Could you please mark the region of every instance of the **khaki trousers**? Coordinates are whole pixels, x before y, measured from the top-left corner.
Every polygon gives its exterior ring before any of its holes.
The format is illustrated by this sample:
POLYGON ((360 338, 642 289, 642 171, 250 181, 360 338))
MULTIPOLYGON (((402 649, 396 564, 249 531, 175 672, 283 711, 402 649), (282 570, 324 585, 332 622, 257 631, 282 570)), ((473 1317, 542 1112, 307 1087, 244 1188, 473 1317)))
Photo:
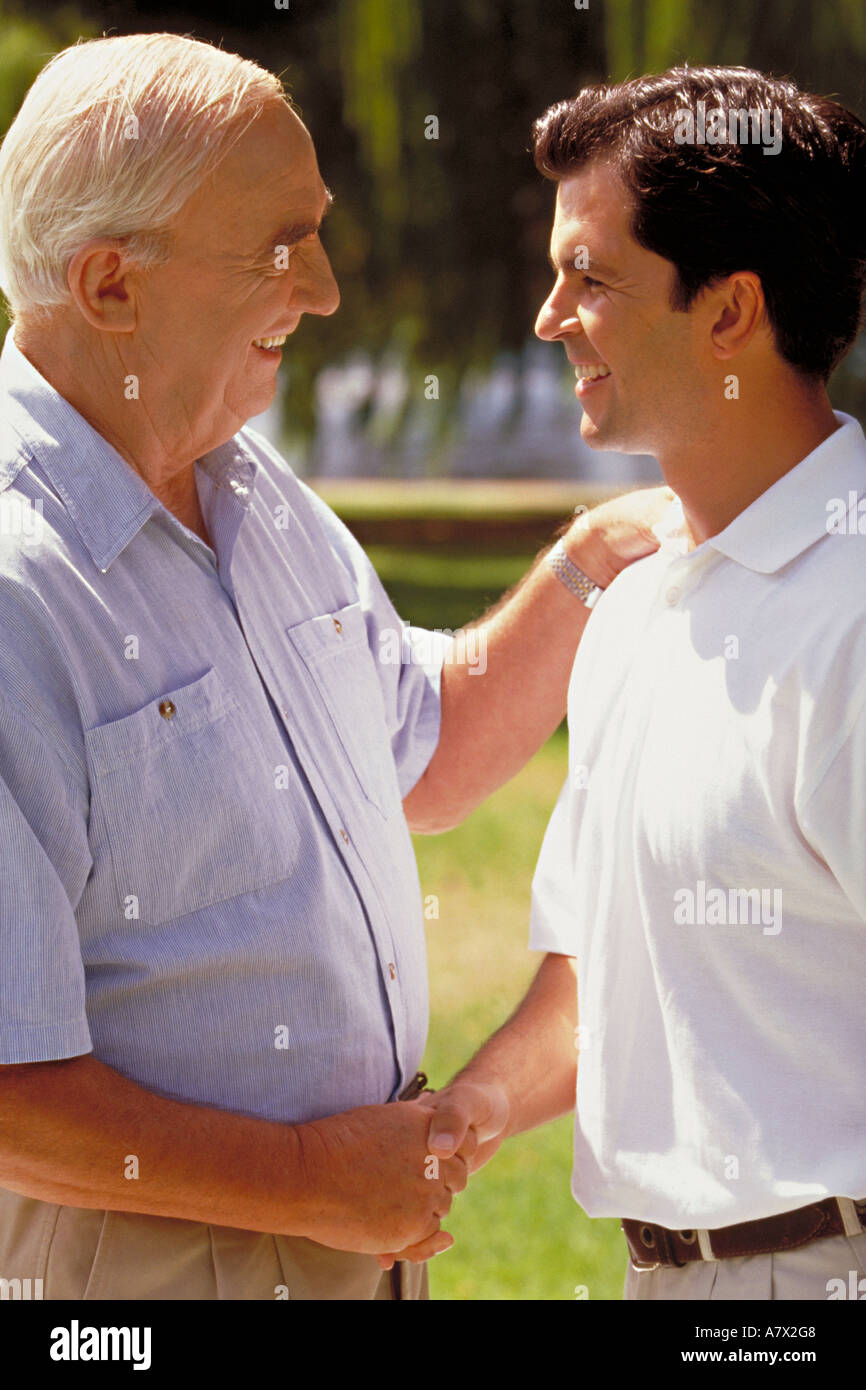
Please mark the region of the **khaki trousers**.
MULTIPOLYGON (((47 1300, 389 1300, 394 1297, 390 1273, 383 1273, 373 1256, 335 1251, 302 1238, 265 1234, 141 1214, 76 1208, 47 1203, 0 1189, 0 1279, 42 1280, 42 1297, 47 1300)), ((429 1299, 426 1264, 401 1264, 402 1298, 429 1299)))
POLYGON ((815 1241, 797 1250, 716 1261, 695 1261, 679 1268, 663 1267, 652 1270, 637 1270, 629 1259, 623 1297, 628 1300, 815 1300, 827 1300, 832 1296, 866 1298, 866 1233, 850 1237, 843 1235, 815 1241), (844 1294, 838 1284, 830 1284, 830 1280, 843 1280, 844 1294))

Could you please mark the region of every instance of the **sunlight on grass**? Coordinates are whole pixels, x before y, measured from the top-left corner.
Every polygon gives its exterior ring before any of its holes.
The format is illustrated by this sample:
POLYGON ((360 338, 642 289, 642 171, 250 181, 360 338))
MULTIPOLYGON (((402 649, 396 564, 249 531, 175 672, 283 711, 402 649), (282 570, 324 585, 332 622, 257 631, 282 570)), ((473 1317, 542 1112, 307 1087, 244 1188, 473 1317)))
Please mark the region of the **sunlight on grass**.
MULTIPOLYGON (((438 897, 439 919, 428 922, 432 1023, 424 1065, 433 1087, 442 1086, 517 1005, 542 959, 527 949, 531 879, 544 831, 566 772, 567 739, 561 729, 519 775, 455 830, 441 837, 415 837, 423 893, 438 897)), ((574 1299, 577 1286, 585 1286, 590 1299, 620 1299, 626 1264, 625 1243, 616 1221, 589 1221, 570 1195, 572 1118, 564 1117, 552 1125, 509 1141, 455 1202, 444 1226, 455 1236, 455 1248, 431 1262, 431 1297, 443 1300, 574 1299)))

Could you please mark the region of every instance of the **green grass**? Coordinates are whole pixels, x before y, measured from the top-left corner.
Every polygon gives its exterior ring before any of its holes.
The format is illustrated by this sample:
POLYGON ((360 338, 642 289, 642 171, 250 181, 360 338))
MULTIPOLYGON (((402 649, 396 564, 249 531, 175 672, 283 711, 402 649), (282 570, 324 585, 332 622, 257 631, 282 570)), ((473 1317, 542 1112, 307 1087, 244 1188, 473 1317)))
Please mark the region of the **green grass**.
MULTIPOLYGON (((423 893, 438 896, 439 919, 428 922, 432 1023, 424 1065, 433 1087, 441 1086, 503 1021, 521 999, 542 958, 527 949, 531 879, 544 830, 566 772, 566 737, 560 730, 514 781, 495 794, 460 827, 440 837, 415 837, 423 893)), ((574 1299, 576 1286, 586 1286, 589 1299, 620 1299, 626 1264, 625 1243, 616 1221, 589 1221, 570 1194, 572 1118, 566 1118, 508 1142, 456 1200, 444 1226, 455 1236, 455 1246, 430 1264, 431 1297, 446 1300, 574 1299)))

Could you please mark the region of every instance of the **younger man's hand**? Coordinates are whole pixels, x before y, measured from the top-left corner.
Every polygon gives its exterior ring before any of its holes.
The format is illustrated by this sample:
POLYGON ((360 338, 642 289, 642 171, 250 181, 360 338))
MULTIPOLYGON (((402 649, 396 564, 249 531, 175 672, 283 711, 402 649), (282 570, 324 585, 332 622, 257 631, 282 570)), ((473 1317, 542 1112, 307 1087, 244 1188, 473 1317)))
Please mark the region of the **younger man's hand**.
MULTIPOLYGON (((474 1173, 493 1156, 503 1141, 510 1114, 509 1104, 504 1091, 498 1084, 458 1079, 438 1092, 424 1093, 410 1104, 431 1111, 428 1135, 428 1159, 446 1162, 463 1151, 469 1175, 474 1173)), ((425 1242, 395 1253, 378 1255, 378 1260, 382 1269, 390 1269, 396 1260, 417 1261, 427 1259, 433 1253, 425 1242)))

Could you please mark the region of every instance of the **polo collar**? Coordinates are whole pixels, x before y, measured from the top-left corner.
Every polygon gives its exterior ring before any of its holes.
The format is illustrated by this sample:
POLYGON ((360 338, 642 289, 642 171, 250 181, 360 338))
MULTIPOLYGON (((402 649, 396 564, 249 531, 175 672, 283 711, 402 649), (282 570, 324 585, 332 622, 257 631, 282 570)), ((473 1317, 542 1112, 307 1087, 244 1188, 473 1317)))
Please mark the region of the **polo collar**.
POLYGON ((828 521, 832 500, 841 498, 847 510, 853 498, 866 495, 866 440, 860 423, 850 415, 833 411, 840 427, 799 463, 780 478, 718 534, 708 538, 705 544, 737 563, 756 572, 766 574, 776 573, 828 534, 828 521))

